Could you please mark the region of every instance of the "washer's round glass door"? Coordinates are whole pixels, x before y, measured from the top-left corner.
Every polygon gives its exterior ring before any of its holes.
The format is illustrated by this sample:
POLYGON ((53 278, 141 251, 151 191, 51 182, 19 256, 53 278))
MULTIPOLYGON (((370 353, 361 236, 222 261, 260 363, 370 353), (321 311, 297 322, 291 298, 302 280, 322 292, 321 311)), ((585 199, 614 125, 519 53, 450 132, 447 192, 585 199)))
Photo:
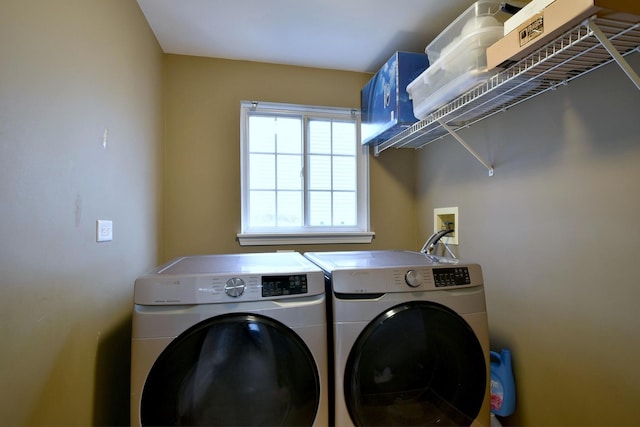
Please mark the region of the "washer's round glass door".
POLYGON ((487 378, 484 352, 472 329, 458 314, 440 304, 419 301, 398 305, 386 311, 369 324, 357 339, 347 361, 344 380, 345 400, 352 420, 356 426, 459 426, 470 425, 480 411, 484 399, 487 378))
POLYGON ((161 425, 166 426, 291 426, 312 425, 319 405, 320 388, 318 373, 312 354, 299 336, 289 328, 273 319, 253 314, 230 314, 213 318, 196 325, 179 336, 163 351, 151 369, 143 390, 141 400, 141 421, 143 426, 161 425))

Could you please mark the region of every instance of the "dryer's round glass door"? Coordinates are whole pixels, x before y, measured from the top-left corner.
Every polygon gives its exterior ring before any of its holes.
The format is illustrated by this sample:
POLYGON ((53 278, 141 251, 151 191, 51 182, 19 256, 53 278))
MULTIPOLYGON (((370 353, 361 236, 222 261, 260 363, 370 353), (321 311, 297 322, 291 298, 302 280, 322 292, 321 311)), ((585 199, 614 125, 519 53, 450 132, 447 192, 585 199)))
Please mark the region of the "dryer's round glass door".
POLYGON ((485 356, 482 347, 470 326, 458 314, 440 304, 418 301, 395 306, 374 319, 358 337, 348 357, 344 379, 345 400, 351 417, 356 426, 469 426, 479 413, 484 399, 487 381, 485 356))
POLYGON ((310 350, 295 332, 277 321, 256 314, 229 314, 207 320, 191 328, 174 340, 161 354, 151 369, 143 390, 141 400, 141 421, 144 426, 174 426, 178 425, 203 426, 289 426, 312 425, 318 409, 320 396, 319 374, 310 350))

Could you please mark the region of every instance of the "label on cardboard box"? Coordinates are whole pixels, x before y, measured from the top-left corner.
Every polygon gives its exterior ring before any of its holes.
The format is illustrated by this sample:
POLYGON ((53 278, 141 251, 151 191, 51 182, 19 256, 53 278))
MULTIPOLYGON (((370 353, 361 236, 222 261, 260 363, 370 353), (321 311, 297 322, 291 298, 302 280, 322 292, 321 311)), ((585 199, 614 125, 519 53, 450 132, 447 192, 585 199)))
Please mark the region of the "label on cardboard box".
POLYGON ((511 32, 515 31, 527 22, 530 22, 532 17, 541 12, 552 3, 556 0, 531 0, 520 10, 504 22, 504 36, 511 32))
POLYGON ((519 44, 521 47, 527 44, 538 37, 544 33, 544 14, 545 13, 541 12, 527 22, 523 24, 518 28, 519 40, 519 44))

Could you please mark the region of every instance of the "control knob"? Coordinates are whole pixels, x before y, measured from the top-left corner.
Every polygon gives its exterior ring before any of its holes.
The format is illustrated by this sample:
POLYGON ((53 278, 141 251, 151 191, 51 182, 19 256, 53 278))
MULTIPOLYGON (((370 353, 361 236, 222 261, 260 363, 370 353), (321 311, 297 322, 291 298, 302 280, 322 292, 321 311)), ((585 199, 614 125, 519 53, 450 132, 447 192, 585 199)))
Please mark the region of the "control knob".
POLYGON ((421 273, 415 270, 408 270, 405 275, 405 283, 411 287, 417 287, 421 285, 422 283, 423 277, 421 273))
POLYGON ((244 280, 240 278, 235 277, 230 279, 225 283, 224 290, 227 295, 231 297, 238 297, 243 294, 246 287, 244 280))

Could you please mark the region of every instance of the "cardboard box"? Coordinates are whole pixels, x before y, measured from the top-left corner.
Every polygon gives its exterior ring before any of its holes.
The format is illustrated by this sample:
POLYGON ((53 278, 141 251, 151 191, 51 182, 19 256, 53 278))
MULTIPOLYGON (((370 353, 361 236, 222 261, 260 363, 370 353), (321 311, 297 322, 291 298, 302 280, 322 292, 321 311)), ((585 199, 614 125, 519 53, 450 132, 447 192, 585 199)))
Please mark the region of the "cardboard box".
POLYGON ((496 68, 505 68, 513 62, 519 60, 572 28, 591 16, 596 15, 626 22, 640 22, 640 1, 636 0, 555 0, 539 14, 535 16, 510 33, 487 48, 487 66, 489 70, 496 68))
POLYGON ((364 87, 361 91, 361 144, 375 144, 383 142, 410 126, 417 121, 413 113, 412 103, 405 87, 429 66, 428 55, 420 53, 396 52, 364 87))

